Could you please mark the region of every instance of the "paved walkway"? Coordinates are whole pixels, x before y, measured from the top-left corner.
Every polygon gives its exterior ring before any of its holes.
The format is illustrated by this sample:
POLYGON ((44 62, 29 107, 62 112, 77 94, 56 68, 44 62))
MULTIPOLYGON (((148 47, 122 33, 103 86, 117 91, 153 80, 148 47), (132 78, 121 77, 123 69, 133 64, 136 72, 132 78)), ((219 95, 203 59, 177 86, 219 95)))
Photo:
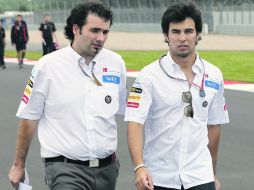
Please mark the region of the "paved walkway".
MULTIPOLYGON (((243 91, 254 92, 254 85, 253 83, 249 83, 234 81, 229 81, 225 80, 225 87, 226 89, 237 90, 243 91)), ((139 71, 128 71, 128 77, 135 77, 137 76, 139 71)), ((16 63, 17 65, 17 59, 15 58, 5 58, 5 62, 10 63, 16 63)), ((25 59, 24 62, 24 64, 29 65, 34 65, 38 62, 36 61, 34 61, 25 59)))

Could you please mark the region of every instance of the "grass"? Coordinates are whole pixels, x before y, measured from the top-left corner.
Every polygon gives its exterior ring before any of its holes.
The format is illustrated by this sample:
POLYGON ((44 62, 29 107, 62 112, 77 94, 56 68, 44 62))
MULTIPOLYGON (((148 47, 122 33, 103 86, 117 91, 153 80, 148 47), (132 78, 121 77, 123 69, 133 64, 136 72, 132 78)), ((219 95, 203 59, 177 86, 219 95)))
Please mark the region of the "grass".
MULTIPOLYGON (((199 51, 199 55, 206 60, 217 66, 223 71, 224 79, 229 80, 233 80, 249 82, 254 82, 254 51, 199 51)), ((122 51, 117 51, 123 58, 125 60, 127 69, 135 70, 139 70, 148 64, 161 57, 167 51, 138 51, 120 50, 122 51)), ((35 60, 39 59, 42 55, 41 51, 31 51, 27 53, 26 58, 30 59, 35 60)), ((15 57, 17 52, 13 51, 6 51, 4 56, 11 57, 15 57)))

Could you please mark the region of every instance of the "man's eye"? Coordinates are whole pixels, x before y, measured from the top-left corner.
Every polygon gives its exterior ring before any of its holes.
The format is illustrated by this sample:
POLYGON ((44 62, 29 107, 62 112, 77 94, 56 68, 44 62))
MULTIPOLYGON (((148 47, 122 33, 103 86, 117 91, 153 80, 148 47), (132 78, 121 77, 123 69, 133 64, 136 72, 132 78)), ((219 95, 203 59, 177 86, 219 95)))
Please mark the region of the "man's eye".
POLYGON ((179 31, 173 30, 172 32, 173 34, 177 34, 181 32, 179 31))
POLYGON ((90 32, 97 33, 101 31, 102 30, 95 28, 90 30, 92 31, 90 32))
POLYGON ((104 30, 106 31, 103 31, 104 36, 105 35, 109 33, 109 30, 104 30))
POLYGON ((193 33, 195 31, 191 30, 186 30, 186 33, 193 33))

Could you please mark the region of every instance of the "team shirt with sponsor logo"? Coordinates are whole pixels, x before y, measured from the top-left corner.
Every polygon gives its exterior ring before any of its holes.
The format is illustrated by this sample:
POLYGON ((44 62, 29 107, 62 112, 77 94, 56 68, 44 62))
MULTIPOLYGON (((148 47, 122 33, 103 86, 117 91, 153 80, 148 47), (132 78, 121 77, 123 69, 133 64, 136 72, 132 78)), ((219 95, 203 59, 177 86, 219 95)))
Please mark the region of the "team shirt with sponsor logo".
POLYGON ((125 121, 133 121, 145 125, 145 141, 143 155, 145 165, 150 171, 153 179, 154 185, 177 189, 181 189, 181 184, 186 189, 198 185, 214 181, 212 161, 208 147, 208 135, 207 125, 224 124, 229 122, 228 113, 225 104, 223 78, 221 71, 216 67, 203 60, 203 65, 199 58, 197 58, 192 68, 195 75, 193 83, 198 85, 193 85, 189 88, 185 75, 177 64, 172 59, 169 53, 161 59, 161 63, 166 72, 174 78, 168 77, 162 70, 159 64, 159 60, 147 66, 140 72, 131 89, 128 100, 125 117, 125 121), (192 105, 194 110, 194 114, 193 118, 184 116, 184 108, 190 104, 182 101, 182 93, 190 90, 192 97, 192 105), (207 96, 201 97, 199 93, 203 78, 204 74, 204 89, 207 96))
POLYGON ((126 105, 126 71, 125 64, 121 56, 107 49, 102 49, 95 57, 92 61, 95 62, 93 72, 96 77, 103 86, 97 86, 92 76, 92 64, 85 64, 85 60, 69 46, 45 56, 39 60, 38 64, 33 69, 31 75, 27 83, 17 114, 18 117, 31 120, 39 120, 38 135, 41 146, 41 157, 54 157, 59 155, 63 155, 71 159, 86 160, 92 160, 96 158, 103 158, 115 152, 117 147, 117 128, 115 118, 115 114, 124 114, 126 105), (88 76, 83 73, 80 67, 81 66, 88 76))

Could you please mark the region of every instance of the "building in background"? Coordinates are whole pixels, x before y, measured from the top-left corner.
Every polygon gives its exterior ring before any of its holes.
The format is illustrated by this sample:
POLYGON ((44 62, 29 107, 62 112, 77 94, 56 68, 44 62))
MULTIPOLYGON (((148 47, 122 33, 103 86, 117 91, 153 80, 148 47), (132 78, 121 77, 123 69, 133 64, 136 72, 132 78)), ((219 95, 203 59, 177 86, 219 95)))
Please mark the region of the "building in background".
MULTIPOLYGON (((254 0, 193 0, 198 6, 202 10, 204 22, 204 33, 234 34, 235 35, 254 35, 254 0)), ((101 2, 111 7, 115 15, 114 23, 112 29, 116 31, 135 32, 160 32, 160 22, 162 14, 169 4, 176 1, 179 2, 179 0, 101 0, 101 2)), ((64 27, 66 18, 70 11, 80 0, 8 0, 8 4, 5 0, 0 0, 0 15, 4 11, 27 11, 36 13, 36 14, 24 16, 29 25, 30 29, 37 29, 38 23, 40 23, 42 16, 49 13, 54 19, 56 25, 59 30, 64 27)))

